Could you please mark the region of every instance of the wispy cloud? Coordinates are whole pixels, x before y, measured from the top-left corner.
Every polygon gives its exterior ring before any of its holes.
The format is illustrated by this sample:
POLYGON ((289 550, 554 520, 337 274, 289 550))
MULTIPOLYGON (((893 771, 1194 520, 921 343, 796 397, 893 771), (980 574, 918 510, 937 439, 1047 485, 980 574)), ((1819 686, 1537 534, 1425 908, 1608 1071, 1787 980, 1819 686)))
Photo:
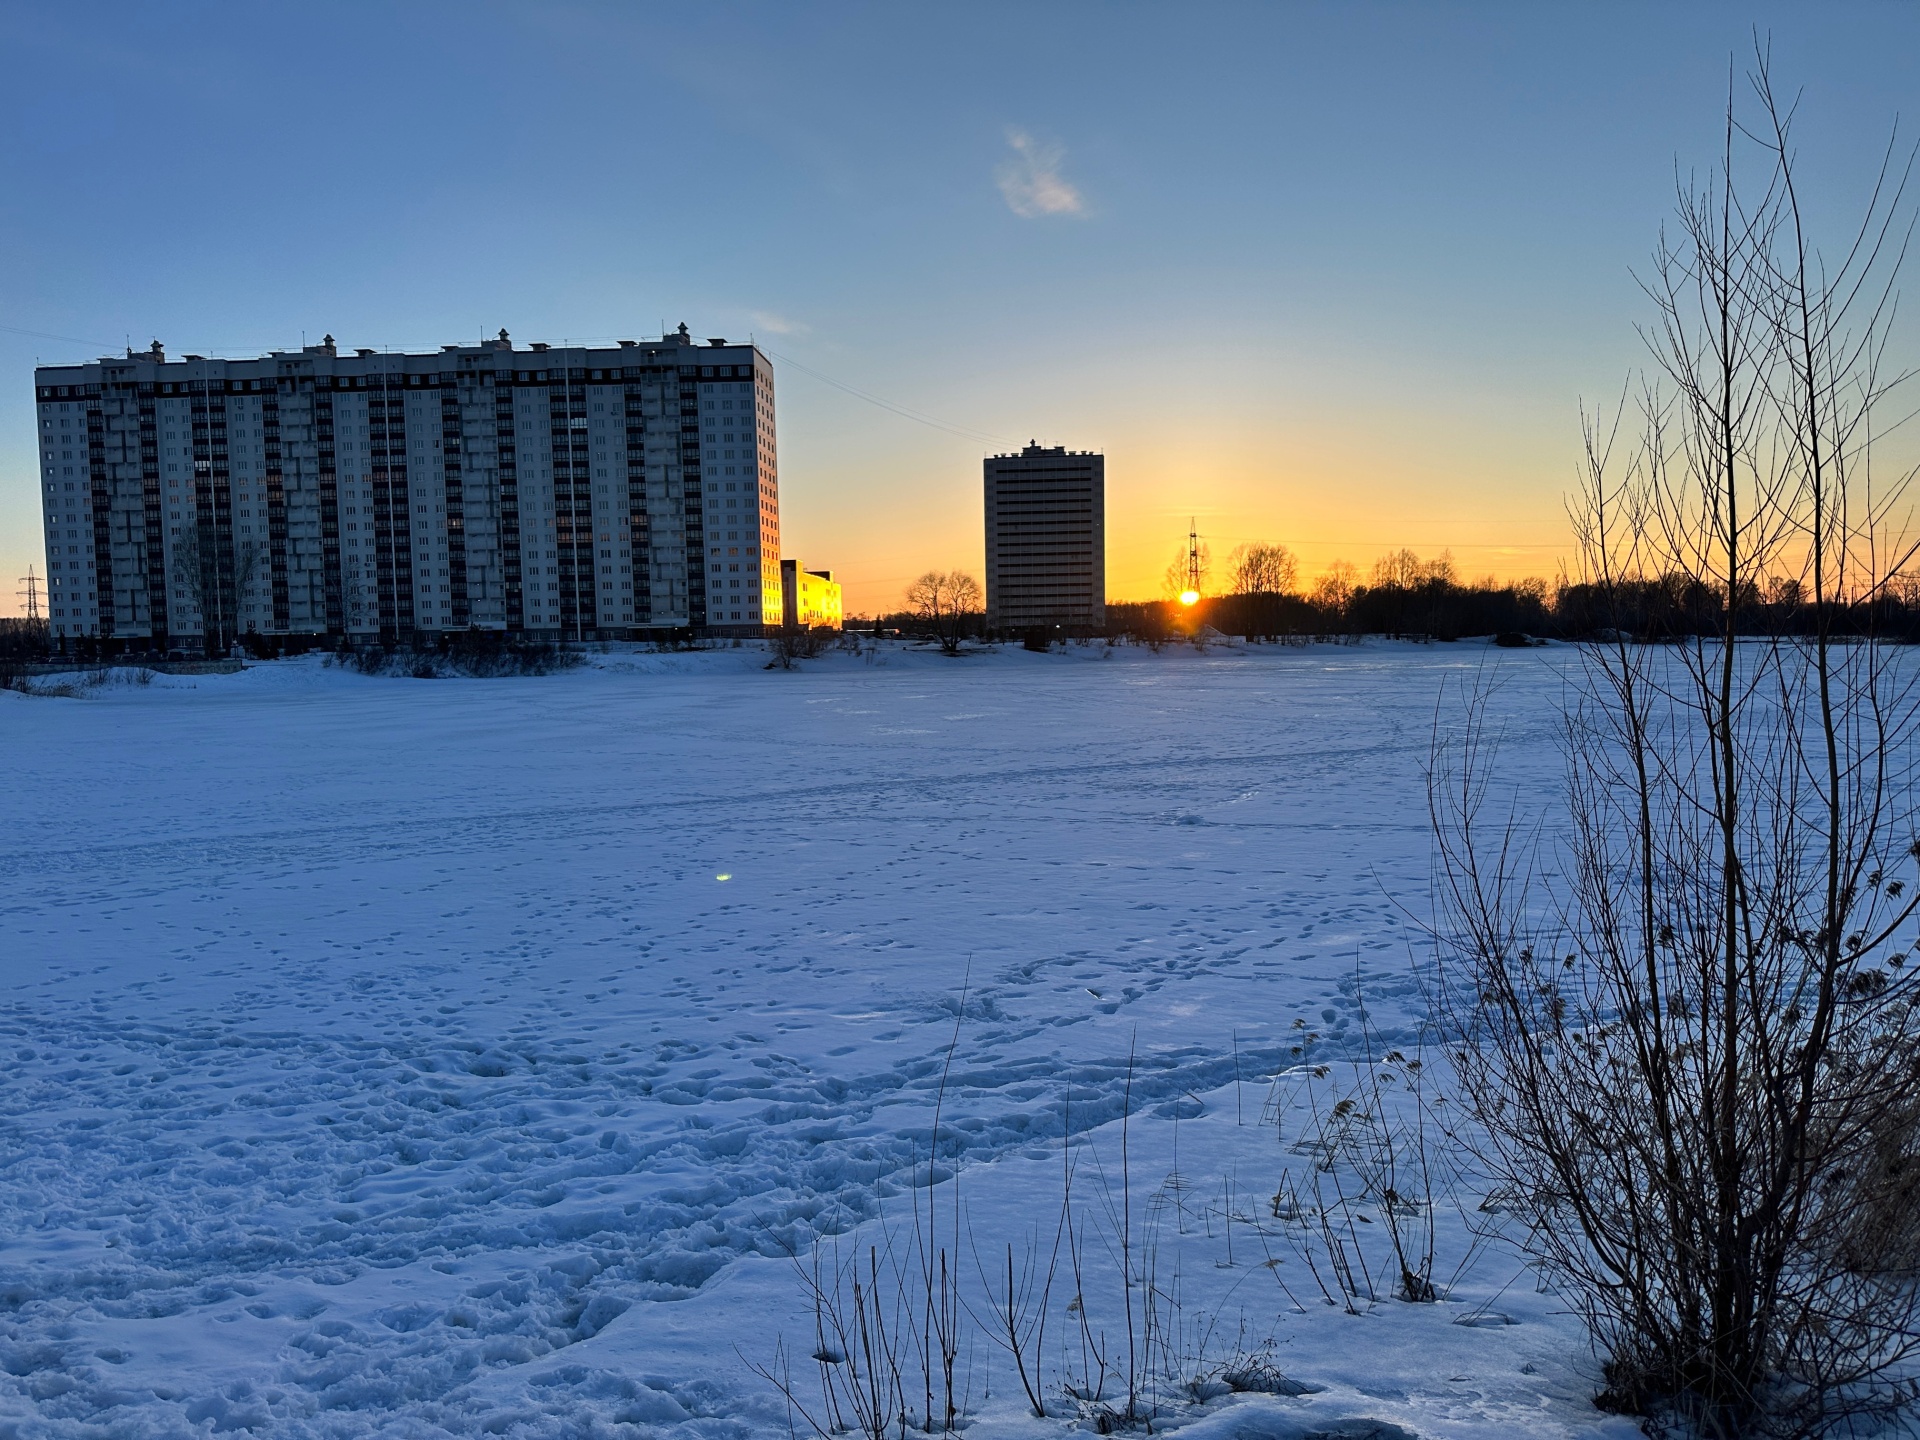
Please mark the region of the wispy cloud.
POLYGON ((804 323, 784 317, 776 313, 756 310, 749 315, 757 330, 779 335, 805 335, 809 329, 804 323))
POLYGON ((1065 152, 1059 145, 1039 142, 1020 129, 1008 129, 1007 140, 1015 154, 996 169, 996 180, 1006 202, 1015 214, 1027 218, 1055 215, 1080 215, 1085 213, 1085 201, 1080 191, 1062 176, 1060 168, 1065 152))

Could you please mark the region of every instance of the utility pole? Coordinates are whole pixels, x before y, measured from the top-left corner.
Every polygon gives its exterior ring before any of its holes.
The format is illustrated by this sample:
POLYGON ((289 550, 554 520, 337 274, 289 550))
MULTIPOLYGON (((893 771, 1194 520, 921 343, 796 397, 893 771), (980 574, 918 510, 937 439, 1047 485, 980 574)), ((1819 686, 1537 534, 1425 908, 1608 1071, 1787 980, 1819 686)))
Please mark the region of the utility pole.
POLYGON ((28 576, 20 578, 25 588, 15 594, 26 602, 25 618, 31 622, 41 620, 39 580, 30 564, 28 576))

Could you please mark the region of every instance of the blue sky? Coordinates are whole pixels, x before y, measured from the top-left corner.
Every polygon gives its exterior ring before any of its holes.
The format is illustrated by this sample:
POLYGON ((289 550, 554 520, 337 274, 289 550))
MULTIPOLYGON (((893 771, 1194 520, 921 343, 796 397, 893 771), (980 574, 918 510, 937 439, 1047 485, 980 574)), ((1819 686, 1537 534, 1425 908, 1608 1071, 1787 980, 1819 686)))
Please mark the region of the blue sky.
POLYGON ((980 455, 1034 437, 1108 453, 1110 595, 1147 596, 1194 514, 1217 554, 1254 538, 1292 544, 1310 573, 1332 559, 1451 547, 1467 573, 1549 573, 1567 545, 1561 498, 1574 467, 1579 402, 1613 395, 1639 356, 1633 324, 1648 312, 1632 281, 1670 208, 1676 164, 1711 164, 1730 63, 1768 31, 1780 75, 1805 89, 1802 159, 1820 205, 1849 211, 1902 107, 1914 125, 1920 5, 1512 5, 244 5, 0 5, 0 576, 40 565, 30 369, 161 338, 172 352, 256 353, 334 334, 342 345, 430 347, 508 328, 517 341, 643 337, 686 320, 697 336, 754 336, 776 356, 785 550, 846 577, 852 609, 887 605, 924 568, 980 565, 980 455), (819 377, 941 420, 947 430, 900 417, 819 377))

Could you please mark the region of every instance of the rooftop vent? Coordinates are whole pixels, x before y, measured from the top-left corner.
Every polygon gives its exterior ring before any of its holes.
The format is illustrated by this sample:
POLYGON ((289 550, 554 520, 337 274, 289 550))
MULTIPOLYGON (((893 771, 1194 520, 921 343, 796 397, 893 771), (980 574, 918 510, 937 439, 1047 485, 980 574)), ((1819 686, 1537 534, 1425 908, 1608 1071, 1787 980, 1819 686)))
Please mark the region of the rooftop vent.
POLYGON ((728 342, 722 337, 709 337, 707 341, 710 347, 724 347, 728 342))

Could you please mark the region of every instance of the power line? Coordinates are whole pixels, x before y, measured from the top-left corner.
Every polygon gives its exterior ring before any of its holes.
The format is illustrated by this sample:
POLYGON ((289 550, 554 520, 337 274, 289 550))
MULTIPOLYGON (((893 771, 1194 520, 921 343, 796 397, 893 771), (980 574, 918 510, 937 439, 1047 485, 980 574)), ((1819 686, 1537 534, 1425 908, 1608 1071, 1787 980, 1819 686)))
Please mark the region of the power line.
POLYGON ((17 327, 0 325, 0 332, 81 345, 103 350, 112 350, 118 348, 110 343, 76 337, 60 335, 17 327))
POLYGON ((1004 437, 971 427, 951 423, 884 399, 845 383, 761 345, 762 351, 775 360, 809 375, 823 383, 899 416, 957 436, 995 445, 1013 446, 1018 443, 1004 437))
MULTIPOLYGON (((847 394, 901 417, 950 434, 988 444, 1011 447, 1017 446, 1017 441, 970 426, 955 424, 862 390, 761 345, 762 351, 772 358, 847 394)), ((103 342, 0 325, 0 331, 43 339, 83 345, 110 351, 116 347, 103 342)), ((613 336, 564 337, 559 343, 561 348, 617 338, 613 336)), ((257 347, 237 345, 211 345, 206 347, 209 352, 249 350, 257 347)), ((406 349, 410 347, 382 346, 383 350, 406 349)))
POLYGON ((1418 550, 1435 549, 1498 551, 1558 550, 1567 548, 1572 542, 1570 538, 1543 541, 1513 540, 1474 542, 1440 538, 1418 539, 1381 539, 1362 536, 1348 536, 1335 539, 1276 534, 1266 531, 1254 533, 1214 531, 1214 540, 1261 542, 1277 539, 1291 546, 1335 547, 1361 549, 1380 547, 1391 549, 1405 548, 1418 550))
MULTIPOLYGON (((949 422, 864 391, 754 341, 770 357, 829 386, 903 418, 959 437, 1013 448, 1020 442, 976 428, 949 422)), ((1292 538, 1291 543, 1297 546, 1329 546, 1368 548, 1384 544, 1392 548, 1441 548, 1464 550, 1551 550, 1565 547, 1566 540, 1542 542, 1372 541, 1351 539, 1335 540, 1292 538)), ((115 347, 102 342, 1 325, 0 332, 92 346, 110 350, 115 347)), ((617 338, 613 336, 564 337, 559 343, 561 347, 617 338)), ((209 346, 210 351, 256 348, 244 346, 209 346)), ((383 350, 407 350, 421 347, 385 346, 383 350)))

